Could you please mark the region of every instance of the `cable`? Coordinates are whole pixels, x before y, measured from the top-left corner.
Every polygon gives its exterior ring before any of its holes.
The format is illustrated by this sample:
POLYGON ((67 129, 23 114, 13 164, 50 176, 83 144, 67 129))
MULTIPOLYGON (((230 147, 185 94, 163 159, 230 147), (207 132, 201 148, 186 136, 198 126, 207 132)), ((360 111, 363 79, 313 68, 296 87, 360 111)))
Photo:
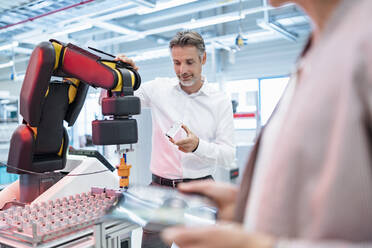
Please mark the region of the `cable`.
MULTIPOLYGON (((11 166, 8 165, 2 162, 0 162, 0 165, 13 169, 23 172, 30 173, 28 174, 41 175, 45 175, 45 173, 40 173, 27 170, 18 168, 11 166)), ((112 172, 108 169, 106 169, 104 170, 97 171, 84 173, 78 174, 68 174, 64 176, 84 176, 89 175, 102 173, 108 171, 112 172)))
POLYGON ((65 176, 81 176, 95 174, 103 173, 104 172, 108 171, 112 172, 110 170, 106 169, 104 170, 98 171, 86 173, 76 174, 68 174, 65 176))
POLYGON ((14 169, 19 171, 24 172, 31 174, 38 175, 44 175, 44 173, 40 173, 26 170, 25 169, 21 169, 16 167, 10 166, 2 162, 0 162, 1 165, 9 168, 14 169))

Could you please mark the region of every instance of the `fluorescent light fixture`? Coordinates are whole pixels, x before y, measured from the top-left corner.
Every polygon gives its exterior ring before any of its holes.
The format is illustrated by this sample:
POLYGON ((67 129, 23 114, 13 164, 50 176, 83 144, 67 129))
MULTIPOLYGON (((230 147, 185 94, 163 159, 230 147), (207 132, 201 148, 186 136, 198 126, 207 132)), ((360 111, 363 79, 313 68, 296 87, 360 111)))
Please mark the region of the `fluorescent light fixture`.
MULTIPOLYGON (((135 61, 143 61, 153 59, 157 59, 163 57, 170 57, 170 52, 168 46, 163 46, 156 49, 148 49, 140 51, 130 53, 126 54, 135 61)), ((228 44, 234 45, 235 43, 236 34, 229 34, 231 35, 219 36, 214 38, 210 38, 205 40, 207 53, 211 53, 213 49, 217 48, 222 49, 229 50, 228 44)), ((259 42, 272 40, 277 39, 280 37, 276 32, 259 29, 259 30, 241 34, 248 39, 247 43, 255 43, 259 42)))
POLYGON ((297 25, 301 25, 308 24, 309 22, 308 18, 304 16, 295 16, 293 17, 283 18, 275 20, 275 22, 281 25, 290 26, 297 25))
MULTIPOLYGON (((237 11, 230 13, 220 15, 213 17, 209 17, 200 19, 196 19, 193 23, 188 22, 173 24, 168 25, 143 31, 136 34, 136 36, 130 35, 124 35, 106 39, 103 39, 95 42, 97 47, 103 47, 115 44, 128 42, 140 39, 140 38, 155 34, 158 34, 171 31, 188 28, 191 29, 199 27, 209 26, 210 25, 243 19, 248 15, 258 13, 263 11, 267 8, 261 7, 256 7, 258 8, 249 9, 241 11, 242 12, 237 11)), ((166 3, 166 4, 159 3, 155 8, 150 10, 158 11, 162 9, 170 8, 172 4, 176 6, 196 1, 194 0, 189 0, 181 1, 175 0, 166 3)), ((141 12, 138 14, 146 14, 151 12, 141 12)), ((272 7, 268 7, 269 9, 272 7)))
POLYGON ((30 55, 32 53, 33 49, 21 47, 15 47, 14 50, 14 52, 24 54, 28 54, 30 55))
POLYGON ((0 90, 0 98, 10 98, 10 92, 6 90, 0 90))
POLYGON ((136 56, 133 57, 133 60, 136 61, 141 61, 158 58, 165 57, 169 56, 169 48, 161 48, 159 49, 146 51, 141 53, 136 56))
MULTIPOLYGON (((59 21, 60 25, 65 25, 69 23, 72 23, 76 21, 80 21, 87 18, 100 15, 104 13, 111 13, 115 12, 115 10, 119 9, 133 5, 131 2, 125 2, 119 5, 114 5, 113 7, 107 8, 101 8, 100 10, 96 11, 96 10, 88 14, 78 16, 73 18, 69 18, 66 20, 60 22, 59 21)), ((106 17, 104 16, 106 15, 98 17, 101 18, 99 20, 104 20, 106 19, 101 19, 102 17, 106 17)), ((97 20, 98 16, 97 18, 96 16, 95 20, 97 20)))
POLYGON ((18 46, 20 44, 16 41, 14 41, 10 44, 0 46, 0 51, 5 50, 11 49, 18 46))
POLYGON ((137 11, 137 14, 141 15, 156 12, 162 10, 171 8, 176 7, 180 5, 184 5, 192 2, 196 2, 196 0, 173 0, 173 1, 158 3, 156 4, 155 8, 142 8, 137 11))
POLYGON ((96 21, 92 20, 94 26, 104 29, 112 31, 117 33, 126 34, 132 34, 137 32, 135 31, 130 29, 117 25, 106 22, 102 22, 100 21, 94 22, 96 21))
MULTIPOLYGON (((232 21, 240 19, 240 15, 224 14, 226 15, 222 15, 215 17, 211 17, 199 19, 189 22, 179 23, 167 26, 159 27, 161 28, 156 28, 140 32, 139 34, 143 34, 146 36, 167 32, 180 29, 193 29, 208 26, 232 21)), ((113 37, 115 38, 110 38, 113 39, 121 39, 121 37, 113 37)), ((126 40, 129 37, 125 37, 126 40)))
POLYGON ((2 64, 0 64, 0 69, 3 68, 10 67, 14 65, 14 62, 12 61, 2 64))
POLYGON ((277 23, 273 22, 269 15, 268 0, 263 0, 264 15, 264 19, 260 19, 256 21, 257 25, 262 28, 266 30, 270 30, 278 33, 288 40, 293 41, 297 41, 298 37, 298 35, 287 30, 279 23, 277 23))
POLYGON ((134 7, 132 8, 126 9, 119 11, 114 12, 110 14, 105 15, 97 17, 94 18, 95 21, 104 21, 111 20, 117 18, 121 18, 135 14, 137 14, 138 10, 139 9, 143 7, 134 7))
POLYGON ((156 0, 130 0, 133 2, 140 5, 147 7, 151 7, 151 8, 155 7, 156 3, 156 0))
POLYGON ((242 17, 238 15, 222 15, 220 16, 207 18, 196 20, 195 20, 184 25, 184 28, 187 29, 194 29, 207 26, 219 24, 227 22, 235 21, 240 19, 242 17))
POLYGON ((266 30, 269 30, 274 31, 280 34, 285 38, 288 40, 293 41, 297 41, 298 37, 298 35, 287 30, 279 24, 276 24, 272 22, 268 22, 263 19, 259 19, 258 21, 257 19, 257 25, 266 30))
POLYGON ((47 7, 53 4, 53 2, 51 1, 43 1, 45 2, 41 2, 30 7, 28 7, 32 10, 36 10, 47 7))
POLYGON ((59 36, 76 32, 92 28, 93 25, 91 23, 87 23, 85 24, 77 26, 69 27, 68 27, 64 30, 51 34, 51 36, 56 37, 54 36, 59 36))

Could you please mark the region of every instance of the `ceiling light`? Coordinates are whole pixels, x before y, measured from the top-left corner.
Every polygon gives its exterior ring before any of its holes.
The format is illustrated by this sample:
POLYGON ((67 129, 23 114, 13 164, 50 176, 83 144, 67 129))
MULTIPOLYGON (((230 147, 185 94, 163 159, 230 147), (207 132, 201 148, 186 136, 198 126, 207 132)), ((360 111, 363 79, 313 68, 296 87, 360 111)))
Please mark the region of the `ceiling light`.
POLYGON ((151 8, 155 7, 156 3, 156 0, 130 0, 133 2, 140 5, 147 7, 151 7, 151 8))
POLYGON ((0 69, 3 68, 10 67, 14 65, 14 62, 12 61, 2 64, 0 64, 0 69))
POLYGON ((30 6, 29 9, 34 10, 36 10, 47 7, 53 4, 53 2, 45 1, 43 2, 41 2, 37 4, 30 6))
MULTIPOLYGON (((101 14, 106 13, 114 13, 115 11, 115 10, 124 8, 130 6, 134 5, 133 4, 129 2, 126 2, 119 5, 115 5, 109 8, 101 8, 100 10, 96 10, 87 14, 81 15, 78 16, 73 18, 69 18, 60 22, 61 25, 65 25, 69 23, 71 23, 82 20, 89 17, 101 15, 99 18, 100 21, 106 20, 108 19, 102 19, 100 18, 107 16, 105 15, 102 16, 101 14)), ((97 20, 97 18, 93 18, 96 20, 97 20)))
POLYGON ((94 22, 94 20, 91 21, 94 23, 94 26, 104 29, 112 31, 117 33, 126 34, 131 34, 136 33, 136 31, 129 29, 125 27, 114 24, 113 24, 106 22, 99 22, 101 21, 94 22))
POLYGON ((267 0, 263 0, 264 16, 264 18, 256 21, 257 25, 262 28, 266 30, 273 31, 278 33, 288 40, 293 41, 297 41, 298 37, 298 35, 285 29, 281 24, 273 22, 272 18, 270 18, 268 6, 268 2, 267 0))
POLYGON ((136 61, 141 61, 158 58, 169 56, 169 49, 167 48, 162 48, 158 49, 154 49, 147 51, 145 51, 141 53, 136 56, 133 57, 133 60, 136 61))
POLYGON ((174 1, 164 2, 156 4, 155 8, 142 8, 136 13, 140 15, 147 14, 159 11, 165 9, 167 9, 179 6, 180 5, 184 5, 193 2, 197 1, 195 0, 172 0, 174 1))
MULTIPOLYGON (((144 31, 143 31, 139 33, 145 36, 167 32, 180 29, 194 29, 222 23, 233 21, 240 19, 240 16, 238 15, 224 14, 226 15, 222 15, 215 17, 210 17, 206 18, 198 19, 192 22, 188 22, 173 24, 174 25, 165 26, 144 31)), ((122 37, 115 37, 110 39, 115 39, 115 38, 119 39, 122 37)), ((127 39, 127 37, 124 38, 127 39)))
POLYGON ((68 27, 67 29, 51 34, 51 36, 56 37, 54 36, 59 36, 76 32, 92 28, 93 25, 91 23, 87 23, 82 25, 72 27, 68 27))
POLYGON ((184 28, 187 29, 194 29, 207 26, 219 24, 227 22, 235 21, 240 19, 241 17, 238 15, 222 15, 224 16, 219 16, 215 17, 200 19, 199 20, 190 22, 184 25, 184 28))
MULTIPOLYGON (((231 13, 224 14, 212 17, 197 19, 193 23, 188 22, 173 24, 156 28, 141 31, 134 36, 132 35, 126 35, 118 36, 106 39, 99 40, 95 42, 95 46, 100 48, 116 44, 134 41, 150 35, 158 35, 161 33, 163 33, 176 30, 180 30, 188 28, 198 28, 215 24, 228 22, 231 21, 236 21, 248 15, 249 15, 261 12, 267 9, 271 9, 273 7, 256 7, 258 8, 249 9, 241 11, 241 13, 238 11, 231 13)), ((181 1, 175 0, 168 3, 173 3, 184 4, 189 2, 193 2, 196 0, 181 1)), ((159 11, 158 7, 161 3, 154 8, 154 10, 159 11)), ((237 37, 235 35, 234 39, 237 37)))
POLYGON ((31 54, 33 50, 34 49, 29 48, 19 47, 15 47, 14 50, 15 53, 27 54, 31 54))
POLYGON ((0 51, 5 50, 11 49, 18 46, 20 44, 16 41, 14 41, 10 44, 5 45, 1 46, 0 47, 0 51))
MULTIPOLYGON (((135 61, 142 61, 170 56, 169 50, 169 46, 163 46, 156 49, 148 49, 141 51, 137 51, 132 53, 128 53, 127 56, 131 58, 135 61)), ((232 51, 233 49, 229 48, 225 43, 233 45, 236 37, 235 35, 224 35, 226 36, 221 36, 209 39, 205 39, 206 46, 206 50, 210 53, 213 49, 218 48, 232 51)), ((248 38, 248 42, 251 43, 260 42, 278 38, 278 35, 270 35, 277 33, 260 30, 256 32, 243 33, 244 37, 248 38)))
POLYGON ((279 24, 278 24, 272 22, 268 22, 262 19, 258 20, 257 21, 257 25, 264 29, 274 31, 280 34, 285 38, 291 41, 297 41, 298 37, 298 35, 287 30, 279 24))

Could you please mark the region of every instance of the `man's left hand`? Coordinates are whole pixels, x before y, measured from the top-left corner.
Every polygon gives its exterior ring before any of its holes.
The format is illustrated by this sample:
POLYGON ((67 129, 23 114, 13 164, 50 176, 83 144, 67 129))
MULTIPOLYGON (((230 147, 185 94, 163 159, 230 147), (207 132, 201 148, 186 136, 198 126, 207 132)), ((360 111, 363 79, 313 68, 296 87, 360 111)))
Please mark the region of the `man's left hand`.
POLYGON ((183 248, 227 248, 273 248, 275 244, 275 239, 267 235, 247 233, 242 226, 236 224, 224 223, 219 224, 207 227, 176 227, 165 229, 162 234, 162 237, 165 242, 169 244, 175 243, 178 247, 183 248))
POLYGON ((170 137, 170 141, 176 145, 177 145, 179 150, 184 152, 187 153, 193 152, 198 147, 199 143, 199 138, 185 125, 183 123, 181 127, 185 130, 187 136, 185 139, 181 139, 181 140, 175 141, 171 138, 170 137))

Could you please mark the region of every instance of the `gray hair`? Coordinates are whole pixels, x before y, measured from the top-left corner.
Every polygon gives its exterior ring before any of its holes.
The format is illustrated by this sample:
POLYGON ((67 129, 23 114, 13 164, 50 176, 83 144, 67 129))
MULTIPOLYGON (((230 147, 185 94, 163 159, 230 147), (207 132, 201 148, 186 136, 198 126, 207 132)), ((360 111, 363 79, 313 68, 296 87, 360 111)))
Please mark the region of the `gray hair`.
POLYGON ((203 39, 201 35, 195 31, 187 30, 184 31, 181 31, 176 34, 172 39, 169 44, 169 48, 171 49, 176 46, 184 47, 185 46, 193 46, 197 48, 201 61, 205 52, 205 44, 203 39))

